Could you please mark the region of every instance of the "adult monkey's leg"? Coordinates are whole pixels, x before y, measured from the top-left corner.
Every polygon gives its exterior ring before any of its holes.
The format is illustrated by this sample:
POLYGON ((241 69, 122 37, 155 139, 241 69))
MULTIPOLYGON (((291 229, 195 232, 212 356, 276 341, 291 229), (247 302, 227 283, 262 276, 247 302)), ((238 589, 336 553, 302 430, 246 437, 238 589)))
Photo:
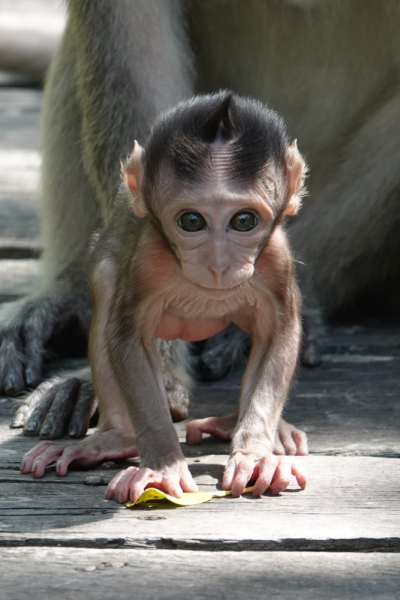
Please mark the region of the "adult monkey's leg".
MULTIPOLYGON (((392 294, 400 275, 399 255, 400 246, 398 232, 400 225, 399 194, 400 184, 399 164, 400 148, 400 89, 396 88, 392 95, 350 138, 343 152, 341 162, 334 176, 322 189, 314 190, 310 179, 310 197, 305 201, 300 218, 290 229, 290 238, 297 255, 308 266, 312 276, 310 283, 315 285, 325 309, 331 314, 352 302, 363 290, 380 289, 390 281, 392 294)), ((306 305, 313 291, 303 285, 306 305)))
POLYGON ((0 353, 0 387, 10 394, 16 394, 27 385, 34 386, 40 381, 44 345, 54 332, 67 324, 71 318, 77 318, 83 329, 87 331, 91 314, 86 287, 86 253, 91 233, 106 219, 119 183, 120 162, 131 151, 134 138, 144 139, 157 114, 192 93, 190 56, 181 25, 179 3, 161 0, 148 3, 143 0, 121 0, 117 3, 100 0, 95 3, 70 1, 67 28, 50 71, 45 95, 42 217, 44 234, 44 276, 41 289, 34 297, 8 308, 0 334, 2 342, 0 353))
POLYGON ((43 187, 41 212, 44 246, 42 283, 34 296, 23 301, 6 306, 2 311, 4 316, 0 333, 0 389, 11 395, 17 394, 27 386, 35 387, 41 379, 42 361, 45 344, 54 332, 68 325, 72 318, 77 319, 83 331, 87 331, 90 322, 91 314, 86 288, 86 253, 91 233, 100 223, 100 213, 94 192, 83 169, 82 160, 81 115, 77 94, 75 58, 76 53, 71 31, 68 26, 50 71, 44 99, 43 130, 44 139, 43 162, 43 187))

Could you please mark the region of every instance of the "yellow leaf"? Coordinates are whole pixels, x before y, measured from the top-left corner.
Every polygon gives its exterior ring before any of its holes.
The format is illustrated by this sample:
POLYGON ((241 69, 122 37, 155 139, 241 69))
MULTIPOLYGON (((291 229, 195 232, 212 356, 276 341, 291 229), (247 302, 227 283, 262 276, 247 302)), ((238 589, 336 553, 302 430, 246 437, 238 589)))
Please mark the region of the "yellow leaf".
MULTIPOLYGON (((189 506, 203 503, 208 501, 215 497, 225 497, 231 495, 232 491, 222 491, 216 490, 213 492, 205 492, 183 493, 182 498, 177 498, 159 490, 154 488, 148 488, 143 492, 135 503, 131 501, 126 502, 126 507, 131 508, 138 504, 162 500, 167 500, 180 506, 189 506)), ((244 493, 249 493, 253 491, 253 487, 245 488, 244 493)))

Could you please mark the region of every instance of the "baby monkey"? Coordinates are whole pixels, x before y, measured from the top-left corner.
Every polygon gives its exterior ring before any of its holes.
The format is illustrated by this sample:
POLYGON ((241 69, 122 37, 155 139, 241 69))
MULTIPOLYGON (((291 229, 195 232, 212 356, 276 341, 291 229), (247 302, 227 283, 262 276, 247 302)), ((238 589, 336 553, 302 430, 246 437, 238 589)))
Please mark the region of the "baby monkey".
MULTIPOLYGON (((292 458, 274 455, 278 428, 290 427, 280 417, 296 367, 301 336, 301 299, 294 272, 294 262, 282 224, 283 218, 296 212, 303 187, 305 165, 295 142, 289 146, 282 118, 260 103, 224 92, 194 97, 159 117, 143 150, 137 142, 123 170, 123 180, 111 221, 105 230, 95 236, 92 246, 90 286, 94 309, 89 348, 95 393, 99 400, 101 420, 99 431, 70 446, 44 441, 25 456, 20 470, 41 477, 46 466, 56 461, 58 475, 65 475, 72 460, 87 466, 108 458, 140 456, 142 465, 121 471, 109 484, 105 496, 124 503, 129 496, 134 502, 147 486, 155 486, 175 496, 198 489, 187 467, 171 418, 165 382, 173 376, 185 386, 189 380, 175 358, 182 353, 182 342, 200 341, 215 335, 233 323, 250 334, 253 345, 242 383, 239 411, 226 417, 195 420, 187 424, 187 443, 199 443, 206 432, 231 440, 230 457, 223 475, 222 487, 238 497, 251 479, 255 480, 254 495, 260 495, 270 486, 274 494, 288 487, 292 473, 303 489, 307 480, 301 465, 292 458), (165 345, 161 354, 156 350, 161 343, 165 345)), ((307 454, 306 435, 292 428, 298 454, 307 454)))

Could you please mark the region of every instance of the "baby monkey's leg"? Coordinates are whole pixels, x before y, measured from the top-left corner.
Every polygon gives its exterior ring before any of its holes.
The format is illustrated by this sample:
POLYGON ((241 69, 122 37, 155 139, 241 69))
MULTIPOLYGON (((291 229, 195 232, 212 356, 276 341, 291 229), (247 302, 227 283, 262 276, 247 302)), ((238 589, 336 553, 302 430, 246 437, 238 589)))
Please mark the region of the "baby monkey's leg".
POLYGON ((58 444, 51 442, 43 442, 37 446, 25 456, 21 464, 21 473, 27 473, 31 472, 35 477, 42 477, 46 467, 55 462, 57 474, 62 476, 66 474, 69 466, 72 462, 82 466, 92 466, 105 459, 122 458, 137 456, 137 450, 132 425, 109 359, 107 348, 105 333, 115 286, 116 272, 115 264, 111 258, 106 257, 100 262, 93 276, 92 284, 95 303, 94 317, 92 322, 89 349, 96 394, 99 399, 100 417, 100 428, 94 434, 74 444, 58 444))
MULTIPOLYGON (((104 460, 138 457, 138 453, 131 423, 120 389, 109 361, 105 338, 105 328, 108 321, 110 308, 115 285, 115 265, 111 258, 105 258, 99 265, 92 280, 92 284, 96 293, 96 301, 90 341, 90 352, 93 374, 98 387, 97 391, 100 397, 100 427, 95 433, 75 444, 65 443, 60 444, 47 442, 40 443, 25 456, 21 464, 21 473, 31 473, 36 477, 42 477, 47 466, 56 463, 57 474, 65 476, 71 463, 84 467, 92 466, 104 460)), ((183 420, 187 415, 189 379, 184 368, 186 345, 180 341, 166 342, 159 340, 158 344, 171 415, 174 420, 183 420)))

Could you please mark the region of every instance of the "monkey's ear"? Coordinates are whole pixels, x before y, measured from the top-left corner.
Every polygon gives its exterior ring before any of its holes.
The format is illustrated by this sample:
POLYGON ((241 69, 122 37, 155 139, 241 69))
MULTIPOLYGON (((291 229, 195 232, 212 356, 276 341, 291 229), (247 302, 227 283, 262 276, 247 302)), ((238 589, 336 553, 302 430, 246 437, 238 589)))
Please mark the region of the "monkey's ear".
POLYGON ((133 150, 125 166, 123 177, 127 184, 132 195, 132 202, 134 211, 138 217, 144 217, 147 213, 146 207, 141 192, 141 187, 144 173, 143 156, 143 149, 135 139, 133 150))
POLYGON ((297 211, 301 202, 301 198, 304 193, 304 181, 307 171, 306 164, 297 147, 297 140, 294 140, 288 149, 287 154, 287 167, 289 182, 288 199, 284 214, 289 215, 294 215, 297 211))

